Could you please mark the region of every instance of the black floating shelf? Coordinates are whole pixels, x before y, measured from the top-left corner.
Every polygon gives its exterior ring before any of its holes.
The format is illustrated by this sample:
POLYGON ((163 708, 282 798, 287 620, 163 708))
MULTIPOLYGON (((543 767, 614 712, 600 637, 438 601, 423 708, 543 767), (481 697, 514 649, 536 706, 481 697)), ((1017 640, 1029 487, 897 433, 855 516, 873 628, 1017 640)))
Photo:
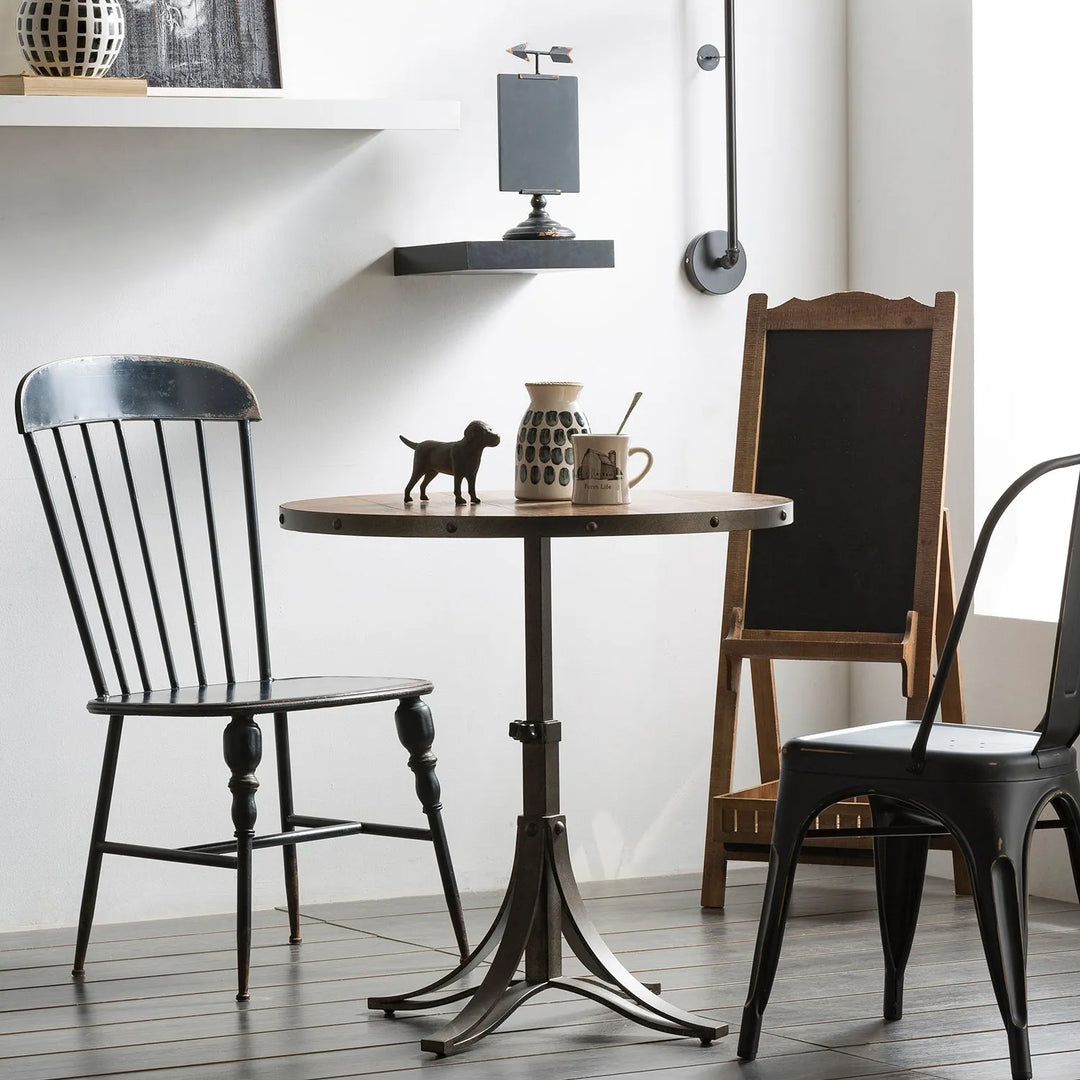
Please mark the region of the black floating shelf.
POLYGON ((394 248, 394 272, 396 276, 423 274, 452 274, 508 273, 529 274, 549 271, 609 268, 614 267, 614 240, 534 239, 523 240, 468 241, 394 248))

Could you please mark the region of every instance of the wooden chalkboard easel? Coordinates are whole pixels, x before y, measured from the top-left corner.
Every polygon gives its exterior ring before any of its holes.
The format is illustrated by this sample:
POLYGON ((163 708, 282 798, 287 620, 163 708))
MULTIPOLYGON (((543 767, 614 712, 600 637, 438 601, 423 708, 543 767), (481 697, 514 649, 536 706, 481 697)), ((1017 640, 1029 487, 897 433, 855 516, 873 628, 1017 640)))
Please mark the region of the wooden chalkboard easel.
MULTIPOLYGON (((939 291, 932 306, 852 291, 768 308, 765 294, 749 297, 733 488, 793 497, 795 521, 789 528, 754 534, 733 532, 729 540, 710 779, 709 815, 702 889, 702 906, 724 907, 727 859, 767 861, 780 763, 780 746, 773 659, 899 662, 908 718, 919 719, 932 681, 935 636, 943 642, 953 611, 953 579, 947 515, 943 503, 956 294, 939 291), (750 661, 761 784, 732 792, 738 696, 743 658, 750 661)), ((868 840, 814 840, 811 828, 802 856, 807 862, 872 863, 868 840)), ((832 806, 818 819, 832 828, 856 826, 870 815, 866 801, 853 799, 832 806)), ((964 722, 958 663, 941 708, 945 722, 964 722)), ((968 888, 961 860, 954 859, 958 892, 968 888)))

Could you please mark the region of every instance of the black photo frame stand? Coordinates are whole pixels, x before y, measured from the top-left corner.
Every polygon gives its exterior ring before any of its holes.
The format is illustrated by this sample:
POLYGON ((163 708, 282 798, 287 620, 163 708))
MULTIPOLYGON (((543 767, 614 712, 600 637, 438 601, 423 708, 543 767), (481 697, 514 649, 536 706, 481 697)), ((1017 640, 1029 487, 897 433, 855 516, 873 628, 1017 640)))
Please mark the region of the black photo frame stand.
POLYGON ((524 43, 506 50, 519 59, 536 61, 531 74, 498 74, 498 137, 500 190, 530 195, 532 208, 527 218, 505 232, 501 240, 464 241, 394 248, 394 274, 398 276, 424 274, 531 274, 552 271, 610 268, 614 267, 614 240, 577 240, 574 230, 553 219, 546 208, 549 196, 580 191, 577 77, 540 74, 539 58, 544 55, 557 64, 571 63, 569 46, 556 46, 546 51, 529 49, 524 43))
POLYGON ((556 46, 547 51, 532 50, 521 44, 510 48, 508 52, 521 59, 535 58, 534 72, 527 74, 501 74, 497 76, 499 175, 500 190, 531 195, 531 211, 527 218, 503 234, 503 240, 575 239, 575 231, 553 219, 547 211, 547 196, 580 191, 578 104, 577 77, 541 73, 539 69, 540 56, 547 56, 555 63, 572 63, 569 46, 556 46))

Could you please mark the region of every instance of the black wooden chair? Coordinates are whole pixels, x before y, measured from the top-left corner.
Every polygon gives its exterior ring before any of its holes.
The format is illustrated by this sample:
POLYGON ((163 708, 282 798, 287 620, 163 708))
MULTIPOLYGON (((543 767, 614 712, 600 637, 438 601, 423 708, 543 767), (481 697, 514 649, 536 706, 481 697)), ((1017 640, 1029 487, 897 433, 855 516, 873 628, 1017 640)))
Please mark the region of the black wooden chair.
POLYGON ((1013 1078, 1031 1077, 1026 995, 1027 867, 1029 843, 1035 827, 1057 827, 1065 830, 1074 878, 1080 894, 1080 784, 1073 744, 1080 733, 1080 487, 1075 504, 1047 710, 1035 732, 934 723, 993 528, 1014 498, 1035 479, 1051 471, 1080 464, 1080 454, 1043 462, 1020 477, 994 505, 979 536, 922 720, 882 723, 797 738, 784 745, 769 868, 752 971, 738 1046, 739 1058, 753 1059, 778 962, 799 848, 806 830, 820 811, 845 797, 868 794, 872 815, 872 828, 815 830, 814 836, 873 836, 880 929, 885 961, 883 1018, 897 1021, 902 1015, 904 973, 916 927, 930 836, 949 833, 957 840, 970 872, 979 927, 995 995, 1006 1028, 1013 1078), (1037 821, 1048 803, 1058 819, 1037 821))
POLYGON ((253 848, 282 847, 291 942, 301 941, 296 844, 362 833, 431 841, 461 958, 468 954, 464 920, 442 820, 430 708, 422 700, 433 684, 418 679, 369 677, 273 678, 271 672, 250 429, 260 415, 253 393, 239 377, 215 365, 174 358, 106 355, 66 360, 40 367, 23 378, 16 396, 16 419, 27 449, 94 685, 88 711, 110 717, 79 921, 73 975, 83 974, 103 855, 111 854, 235 869, 237 876, 237 1001, 248 997, 251 932, 251 859, 253 848), (229 769, 234 839, 176 849, 110 841, 106 834, 123 723, 126 716, 225 717, 224 756, 229 769), (396 700, 395 723, 429 827, 425 828, 332 819, 294 812, 288 728, 288 713, 396 700), (260 714, 273 714, 281 832, 255 836, 257 772, 261 757, 260 714), (253 648, 257 679, 239 682, 233 661, 253 648), (228 540, 242 537, 232 562, 228 540), (242 620, 246 637, 234 631, 242 620))

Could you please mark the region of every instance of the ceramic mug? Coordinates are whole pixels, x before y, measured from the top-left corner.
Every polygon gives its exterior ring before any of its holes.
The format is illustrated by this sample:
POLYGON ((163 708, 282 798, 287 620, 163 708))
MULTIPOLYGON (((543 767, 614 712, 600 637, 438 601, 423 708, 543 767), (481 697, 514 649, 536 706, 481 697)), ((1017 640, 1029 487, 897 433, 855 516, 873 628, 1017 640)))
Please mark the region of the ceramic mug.
POLYGON ((571 438, 574 454, 574 467, 572 497, 572 503, 595 505, 610 505, 630 503, 630 490, 652 469, 653 454, 645 447, 631 447, 629 434, 573 434, 571 438), (640 473, 628 480, 628 463, 630 455, 643 454, 647 460, 640 473))

